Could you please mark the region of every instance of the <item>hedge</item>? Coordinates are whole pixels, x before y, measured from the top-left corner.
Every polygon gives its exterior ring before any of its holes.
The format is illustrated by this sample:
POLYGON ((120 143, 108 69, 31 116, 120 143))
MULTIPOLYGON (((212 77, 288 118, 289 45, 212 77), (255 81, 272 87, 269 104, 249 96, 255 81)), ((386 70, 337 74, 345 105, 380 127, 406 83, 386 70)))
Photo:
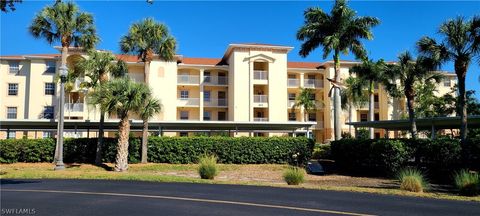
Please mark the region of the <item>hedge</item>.
MULTIPOLYGON (((194 163, 203 154, 213 154, 218 157, 220 163, 251 164, 258 164, 267 163, 282 164, 286 163, 293 164, 305 164, 311 156, 314 144, 313 141, 303 137, 240 137, 236 138, 230 137, 149 137, 148 157, 150 162, 159 163, 194 163), (295 153, 298 157, 292 157, 295 153)), ((21 139, 17 140, 12 139, 8 140, 0 140, 0 163, 29 162, 49 162, 53 161, 55 143, 55 139, 21 139)), ((64 162, 90 163, 94 162, 97 139, 93 138, 79 138, 77 139, 65 139, 64 146, 64 162)), ((103 162, 114 162, 116 153, 116 148, 117 140, 109 138, 104 139, 103 156, 103 162)), ((138 138, 131 138, 129 142, 129 163, 136 163, 140 161, 140 152, 141 140, 138 138)))

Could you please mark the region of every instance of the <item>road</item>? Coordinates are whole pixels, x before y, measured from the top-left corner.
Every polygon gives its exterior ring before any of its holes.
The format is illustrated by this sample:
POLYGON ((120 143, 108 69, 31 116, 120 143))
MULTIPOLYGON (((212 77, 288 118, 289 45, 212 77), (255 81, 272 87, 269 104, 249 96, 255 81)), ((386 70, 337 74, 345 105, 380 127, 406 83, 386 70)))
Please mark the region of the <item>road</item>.
POLYGON ((231 216, 238 215, 341 215, 480 215, 480 203, 429 199, 425 198, 407 197, 361 193, 299 189, 249 186, 208 184, 172 183, 161 183, 130 181, 85 180, 15 180, 1 179, 1 203, 2 215, 12 215, 16 213, 23 215, 85 215, 89 216, 100 215, 112 215, 116 216, 129 215, 225 215, 231 216))

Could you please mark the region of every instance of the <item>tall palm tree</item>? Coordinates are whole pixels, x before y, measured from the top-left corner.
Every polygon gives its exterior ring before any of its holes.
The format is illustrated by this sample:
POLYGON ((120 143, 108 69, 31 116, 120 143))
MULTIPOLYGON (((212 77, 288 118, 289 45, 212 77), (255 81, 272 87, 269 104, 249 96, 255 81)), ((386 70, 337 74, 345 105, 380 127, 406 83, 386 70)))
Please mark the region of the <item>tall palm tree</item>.
POLYGON ((142 21, 131 25, 127 34, 121 38, 120 45, 121 51, 125 53, 131 53, 136 54, 141 61, 145 63, 144 70, 144 80, 148 85, 149 77, 150 64, 154 57, 154 55, 158 55, 162 60, 170 61, 174 59, 176 47, 176 39, 170 35, 167 26, 161 23, 157 23, 153 18, 147 18, 142 21))
POLYGON ((143 108, 144 102, 144 98, 148 98, 151 94, 149 89, 144 83, 136 83, 125 77, 126 78, 120 78, 109 81, 103 85, 100 85, 98 89, 89 96, 89 104, 100 104, 101 110, 104 110, 111 115, 115 115, 120 119, 119 126, 119 134, 115 166, 114 170, 118 172, 126 171, 128 168, 128 150, 130 126, 129 117, 131 113, 143 108))
POLYGON ((467 134, 467 113, 466 100, 465 79, 470 63, 475 56, 480 57, 480 16, 476 15, 470 20, 466 20, 462 17, 458 17, 447 21, 442 24, 439 29, 439 34, 443 37, 440 43, 434 39, 429 37, 423 37, 417 42, 418 50, 422 54, 435 59, 442 63, 453 60, 454 64, 454 68, 458 79, 459 95, 458 99, 461 112, 461 125, 460 134, 462 141, 465 141, 467 134))
MULTIPOLYGON (((100 86, 106 83, 108 80, 109 75, 115 78, 123 76, 125 73, 126 67, 124 66, 124 62, 120 61, 119 60, 117 64, 113 62, 117 59, 111 52, 101 52, 92 50, 88 52, 88 58, 79 61, 76 66, 77 74, 83 74, 90 79, 82 84, 82 86, 94 91, 100 86)), ((98 136, 97 146, 96 151, 95 164, 102 164, 102 149, 104 133, 105 110, 100 110, 100 116, 98 136)))
MULTIPOLYGON (((351 68, 350 72, 356 75, 359 79, 365 80, 364 84, 366 84, 368 89, 369 101, 369 121, 374 121, 374 95, 375 85, 382 81, 384 78, 383 74, 386 68, 386 63, 382 60, 376 62, 372 61, 374 60, 364 59, 361 65, 356 65, 351 68)), ((373 128, 369 128, 370 139, 374 139, 374 132, 373 128)))
MULTIPOLYGON (((364 93, 363 92, 364 81, 360 79, 354 77, 350 77, 345 80, 345 82, 346 88, 341 90, 341 98, 342 102, 341 105, 343 110, 348 110, 349 114, 349 122, 352 122, 352 109, 355 108, 363 107, 368 100, 364 93)), ((352 127, 353 126, 349 125, 349 133, 352 134, 352 127)))
POLYGON ((410 132, 413 139, 417 139, 417 131, 415 119, 415 102, 416 92, 414 88, 416 84, 431 81, 440 82, 443 76, 440 74, 434 71, 436 64, 434 60, 421 56, 416 59, 408 52, 404 52, 399 55, 397 64, 387 66, 385 73, 385 77, 383 84, 390 95, 398 98, 403 96, 406 98, 410 125, 410 132))
MULTIPOLYGON (((60 42, 62 47, 61 54, 61 68, 66 68, 68 49, 72 44, 77 47, 80 46, 88 50, 94 47, 99 41, 94 24, 93 16, 91 14, 80 11, 77 5, 72 2, 62 3, 64 2, 57 2, 51 6, 47 6, 37 13, 29 27, 29 31, 33 37, 45 39, 49 44, 60 42)), ((59 121, 59 132, 57 140, 57 146, 55 152, 55 160, 57 160, 59 149, 63 149, 62 144, 63 146, 63 125, 60 119, 62 115, 58 115, 59 121)), ((59 106, 61 110, 63 110, 62 103, 63 105, 65 90, 64 83, 61 81, 60 88, 59 106)))
MULTIPOLYGON (((304 13, 305 20, 303 25, 298 31, 296 36, 298 40, 303 41, 299 54, 303 57, 305 57, 318 47, 323 47, 323 60, 333 51, 334 68, 335 72, 334 79, 335 82, 340 82, 340 54, 347 54, 351 52, 358 58, 365 58, 366 51, 360 39, 366 39, 370 40, 374 37, 371 32, 371 28, 379 24, 379 19, 372 17, 359 17, 354 10, 348 7, 346 0, 336 0, 330 14, 325 13, 322 9, 315 7, 307 9, 304 13)), ((335 141, 341 138, 340 118, 341 112, 341 106, 340 89, 334 86, 334 121, 335 141)))
POLYGON ((140 109, 139 114, 143 121, 142 142, 142 146, 141 163, 147 163, 147 159, 148 137, 148 122, 149 118, 153 117, 153 116, 161 111, 161 105, 160 101, 154 98, 150 97, 150 98, 145 99, 145 103, 142 107, 142 109, 140 109))

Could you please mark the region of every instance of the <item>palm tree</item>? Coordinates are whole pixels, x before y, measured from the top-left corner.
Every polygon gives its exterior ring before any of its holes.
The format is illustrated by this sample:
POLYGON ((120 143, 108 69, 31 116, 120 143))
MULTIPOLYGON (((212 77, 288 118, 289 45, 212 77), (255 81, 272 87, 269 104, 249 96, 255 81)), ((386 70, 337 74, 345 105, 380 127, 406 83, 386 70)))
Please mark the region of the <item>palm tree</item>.
MULTIPOLYGON (((113 62, 117 59, 111 52, 101 52, 92 50, 88 52, 88 58, 79 61, 76 66, 77 74, 82 74, 89 78, 89 81, 82 83, 82 87, 88 88, 94 91, 100 86, 104 84, 108 81, 109 74, 113 77, 121 77, 126 73, 123 71, 127 70, 123 61, 118 61, 117 65, 113 62)), ((95 160, 95 164, 102 164, 102 149, 104 133, 105 110, 100 110, 100 114, 99 129, 95 160)))
MULTIPOLYGON (((352 122, 352 108, 358 108, 363 106, 368 100, 364 93, 363 92, 363 87, 364 85, 363 80, 354 77, 350 77, 345 80, 345 84, 347 88, 341 90, 341 96, 342 101, 341 105, 343 110, 348 110, 349 114, 349 122, 352 122)), ((352 127, 353 126, 349 125, 349 133, 352 134, 352 127)))
POLYGON ((142 142, 142 146, 141 163, 147 163, 147 158, 148 138, 148 122, 149 118, 153 117, 155 114, 160 112, 161 110, 161 106, 160 101, 156 99, 151 97, 147 99, 146 98, 145 103, 139 113, 139 114, 143 121, 142 142))
MULTIPOLYGON (((50 44, 56 42, 60 42, 62 47, 61 54, 61 69, 66 68, 68 49, 73 42, 73 46, 81 46, 87 50, 93 48, 99 40, 98 35, 97 37, 92 15, 84 12, 80 12, 78 6, 71 2, 64 3, 62 2, 57 2, 52 6, 47 6, 37 13, 29 27, 29 32, 36 38, 43 38, 50 44)), ((59 149, 63 149, 63 125, 60 119, 63 115, 58 115, 59 120, 57 146, 55 152, 55 160, 58 160, 59 149)), ((63 111, 63 105, 65 90, 64 82, 62 80, 60 87, 59 107, 63 111)))
POLYGON ((131 113, 143 108, 144 102, 144 98, 150 97, 150 90, 144 83, 136 83, 125 77, 111 80, 104 84, 99 86, 97 90, 90 94, 88 103, 93 104, 100 104, 100 109, 107 112, 111 115, 115 115, 120 119, 119 126, 119 134, 115 166, 114 170, 118 172, 125 171, 128 169, 128 151, 130 127, 129 116, 131 113))
POLYGON ((418 50, 422 54, 435 59, 442 63, 452 60, 454 63, 454 69, 458 79, 459 95, 458 99, 461 112, 461 124, 460 135, 463 143, 467 136, 467 113, 466 100, 465 79, 470 63, 475 56, 480 57, 480 16, 476 15, 470 20, 466 20, 462 17, 446 21, 440 26, 439 33, 443 38, 442 42, 438 43, 435 39, 428 37, 423 37, 417 42, 418 50))
POLYGON ((121 38, 120 45, 121 51, 125 53, 131 53, 136 54, 141 61, 145 63, 144 70, 144 75, 145 83, 148 84, 149 76, 150 64, 153 59, 155 54, 159 56, 162 60, 170 61, 174 59, 176 47, 176 39, 170 35, 167 26, 157 22, 152 18, 148 18, 140 22, 131 25, 127 34, 121 38))
POLYGON ((295 111, 298 107, 303 108, 304 112, 304 122, 308 121, 308 116, 309 114, 317 109, 317 102, 314 98, 315 94, 314 89, 308 88, 301 88, 299 95, 295 98, 295 102, 292 108, 292 112, 296 112, 295 111))
MULTIPOLYGON (((335 82, 340 82, 340 54, 347 54, 351 52, 358 58, 365 58, 366 51, 360 39, 366 39, 370 40, 374 37, 371 32, 371 28, 379 24, 379 19, 372 17, 359 17, 354 10, 348 7, 346 0, 336 0, 330 14, 325 13, 322 9, 315 7, 307 9, 304 13, 305 20, 304 24, 298 31, 296 36, 298 40, 303 41, 299 54, 303 57, 305 57, 318 47, 323 47, 323 60, 333 51, 334 67, 335 72, 334 79, 335 82)), ((334 121, 335 141, 341 138, 340 118, 341 112, 341 106, 340 89, 334 86, 334 121)))
POLYGON ((404 96, 406 97, 410 126, 411 135, 413 139, 417 139, 417 132, 415 118, 415 100, 416 94, 414 86, 419 83, 434 81, 439 83, 442 78, 442 75, 438 73, 434 72, 435 66, 437 65, 434 60, 421 56, 415 60, 409 52, 404 52, 399 55, 397 64, 387 66, 385 73, 385 77, 383 84, 390 95, 398 98, 404 96))
MULTIPOLYGON (((368 88, 369 102, 369 121, 374 121, 374 96, 375 84, 377 84, 384 79, 383 74, 386 66, 383 60, 380 60, 374 63, 373 60, 369 60, 365 59, 361 65, 356 65, 351 68, 350 72, 354 74, 359 78, 365 81, 364 84, 366 84, 368 88)), ((369 128, 370 139, 374 139, 374 132, 373 128, 369 128)))

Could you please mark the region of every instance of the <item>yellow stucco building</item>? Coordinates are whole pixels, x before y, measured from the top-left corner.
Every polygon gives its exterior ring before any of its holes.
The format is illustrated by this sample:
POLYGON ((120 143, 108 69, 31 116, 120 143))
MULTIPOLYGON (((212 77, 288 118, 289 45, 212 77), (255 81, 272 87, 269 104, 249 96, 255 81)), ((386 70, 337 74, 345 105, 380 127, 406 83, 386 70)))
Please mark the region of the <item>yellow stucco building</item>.
MULTIPOLYGON (((152 61, 148 75, 148 83, 154 94, 162 103, 162 112, 150 121, 181 122, 215 122, 219 124, 223 122, 273 122, 277 123, 300 122, 317 122, 310 129, 318 142, 324 142, 333 139, 333 104, 328 95, 331 86, 327 78, 334 77, 333 61, 319 62, 289 62, 286 55, 294 47, 263 44, 229 44, 222 58, 188 58, 177 54, 176 61, 168 62, 157 59, 152 61), (291 110, 302 87, 314 89, 318 109, 314 112, 305 115, 302 109, 291 110)), ((0 121, 15 119, 25 120, 52 119, 57 115, 59 89, 55 79, 60 63, 60 54, 32 54, 15 56, 0 56, 0 121)), ((78 78, 73 87, 66 95, 65 120, 98 121, 99 117, 98 109, 86 103, 87 90, 79 87, 84 78, 78 78)), ((391 99, 381 87, 375 89, 375 120, 384 120, 399 119, 405 110, 405 102, 401 100, 391 99)), ((137 82, 145 82, 144 64, 135 56, 117 55, 117 58, 127 62, 129 69, 128 75, 137 82)), ((53 136, 55 131, 4 131, 0 132, 0 138, 37 138, 53 136)), ((267 130, 230 132, 231 136, 267 136, 303 134, 308 131, 304 128, 293 131, 271 132, 267 130)), ((438 87, 439 95, 449 92, 456 82, 456 77, 450 73, 446 73, 446 78, 438 87)), ((80 58, 89 58, 80 50, 72 48, 69 52, 68 66, 72 67, 80 58)), ((352 121, 367 121, 368 106, 352 110, 352 121)), ((359 62, 341 61, 341 76, 343 80, 349 76, 348 69, 359 62)), ((92 136, 92 132, 70 130, 65 133, 66 137, 92 136)), ((343 111, 341 116, 342 130, 348 133, 348 111, 343 111)), ((179 131, 164 132, 165 135, 193 135, 195 131, 179 131)), ((378 129, 375 133, 377 137, 383 136, 385 132, 378 129)), ((115 132, 109 132, 112 137, 115 132)))

